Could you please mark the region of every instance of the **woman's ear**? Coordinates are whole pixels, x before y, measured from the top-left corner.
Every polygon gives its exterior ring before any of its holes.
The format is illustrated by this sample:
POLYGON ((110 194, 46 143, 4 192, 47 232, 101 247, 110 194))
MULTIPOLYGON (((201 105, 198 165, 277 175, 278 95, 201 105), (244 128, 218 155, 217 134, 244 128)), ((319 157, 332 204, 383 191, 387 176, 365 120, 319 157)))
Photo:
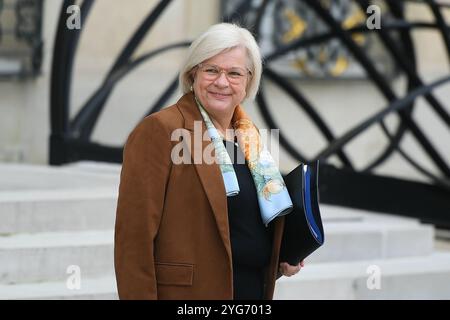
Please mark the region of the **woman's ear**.
POLYGON ((190 75, 191 84, 190 88, 192 92, 193 91, 193 87, 195 83, 195 72, 192 72, 190 75))
POLYGON ((193 67, 195 68, 192 68, 189 74, 189 76, 191 80, 192 84, 193 84, 195 80, 195 76, 197 71, 197 67, 193 67))

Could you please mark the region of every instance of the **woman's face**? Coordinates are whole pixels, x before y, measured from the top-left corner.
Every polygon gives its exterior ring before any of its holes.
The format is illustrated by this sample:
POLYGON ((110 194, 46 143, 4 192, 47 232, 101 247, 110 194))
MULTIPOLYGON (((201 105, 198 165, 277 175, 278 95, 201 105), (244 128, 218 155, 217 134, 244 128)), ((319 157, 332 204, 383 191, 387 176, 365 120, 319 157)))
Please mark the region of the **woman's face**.
POLYGON ((207 60, 203 61, 194 74, 194 79, 193 88, 196 95, 209 114, 218 115, 234 111, 235 107, 242 102, 246 95, 246 87, 249 80, 247 65, 247 54, 245 49, 241 47, 237 47, 221 53, 207 60))

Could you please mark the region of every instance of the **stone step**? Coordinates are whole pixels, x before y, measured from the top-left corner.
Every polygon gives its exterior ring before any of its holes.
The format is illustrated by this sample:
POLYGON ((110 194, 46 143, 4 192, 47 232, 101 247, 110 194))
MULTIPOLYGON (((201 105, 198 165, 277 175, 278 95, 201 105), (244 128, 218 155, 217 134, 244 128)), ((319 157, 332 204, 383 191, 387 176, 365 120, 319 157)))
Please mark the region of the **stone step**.
POLYGON ((70 172, 76 172, 96 174, 103 175, 107 175, 115 177, 119 177, 121 170, 121 164, 107 163, 103 162, 89 161, 80 161, 71 163, 64 165, 65 171, 70 172))
MULTIPOLYGON (((59 190, 33 190, 11 191, 0 191, 0 231, 0 235, 8 235, 22 233, 28 233, 68 231, 103 230, 114 228, 117 193, 116 188, 106 187, 96 187, 87 189, 59 190)), ((336 223, 367 223, 379 225, 383 223, 417 226, 417 221, 412 219, 392 217, 384 215, 379 215, 351 209, 322 205, 323 224, 332 226, 336 223)))
MULTIPOLYGON (((96 187, 83 189, 41 190, 30 190, 0 191, 0 231, 0 235, 7 235, 21 233, 32 233, 62 231, 113 229, 114 225, 117 200, 117 191, 107 187, 96 187)), ((343 211, 330 217, 325 216, 324 222, 349 221, 362 221, 362 217, 355 214, 347 214, 343 211)))
POLYGON ((361 221, 349 222, 324 222, 325 244, 305 260, 316 263, 323 262, 341 261, 345 260, 349 261, 412 256, 420 256, 427 255, 433 252, 434 244, 434 228, 430 225, 419 224, 415 221, 399 219, 381 219, 369 216, 361 221))
MULTIPOLYGON (((78 265, 84 274, 95 275, 113 274, 113 230, 96 230, 90 231, 55 232, 31 234, 22 234, 0 237, 0 261, 5 261, 0 266, 0 283, 20 283, 38 281, 47 281, 66 278, 67 267, 71 265, 78 265)), ((349 261, 388 258, 407 256, 427 255, 432 252, 433 246, 432 228, 416 224, 403 224, 379 225, 367 222, 355 223, 328 223, 325 227, 327 233, 325 245, 306 259, 307 263, 316 263, 348 260, 349 261)))
POLYGON ((105 276, 107 277, 95 278, 81 278, 79 289, 68 289, 74 287, 67 283, 67 281, 51 282, 33 283, 9 285, 0 285, 0 300, 70 300, 114 300, 118 299, 117 293, 116 282, 114 276, 105 276))
POLYGON ((0 198, 0 235, 8 235, 22 233, 31 233, 61 231, 90 230, 95 230, 110 229, 114 228, 117 192, 113 189, 105 187, 66 190, 33 190, 11 191, 0 191, 0 198))
MULTIPOLYGON (((450 299, 450 253, 436 253, 426 257, 413 257, 383 260, 313 264, 308 264, 296 275, 290 278, 282 277, 277 282, 274 299, 298 300, 321 299, 450 299), (368 278, 374 276, 374 270, 379 270, 380 278, 380 285, 378 290, 375 281, 369 281, 372 289, 367 286, 368 278)), ((68 289, 67 280, 61 281, 7 285, 0 285, 0 299, 103 299, 108 300, 117 298, 116 282, 114 276, 106 276, 98 278, 84 278, 82 275, 79 290, 68 289)))
POLYGON ((112 174, 103 174, 106 170, 99 167, 91 168, 89 172, 84 172, 68 167, 50 167, 27 165, 10 165, 2 164, 0 168, 0 219, 0 234, 30 233, 60 231, 113 229, 114 223, 119 175, 116 166, 112 174))
POLYGON ((41 281, 50 281, 68 278, 68 266, 79 266, 82 274, 89 276, 114 275, 113 260, 113 230, 101 230, 96 231, 61 232, 32 234, 22 234, 4 237, 0 237, 0 284, 23 283, 41 281))
POLYGON ((297 299, 301 300, 312 299, 450 299, 450 252, 436 252, 429 256, 347 262, 308 264, 296 275, 290 278, 284 277, 278 279, 274 299, 297 299), (375 276, 380 275, 380 285, 378 290, 375 276))
POLYGON ((0 164, 0 175, 2 178, 0 181, 0 192, 7 191, 24 191, 47 190, 64 190, 83 189, 87 190, 96 187, 104 187, 113 186, 117 184, 119 180, 119 176, 118 172, 110 174, 101 174, 105 170, 98 169, 98 173, 92 170, 88 171, 74 170, 70 167, 63 166, 59 167, 55 167, 35 165, 17 164, 0 164))

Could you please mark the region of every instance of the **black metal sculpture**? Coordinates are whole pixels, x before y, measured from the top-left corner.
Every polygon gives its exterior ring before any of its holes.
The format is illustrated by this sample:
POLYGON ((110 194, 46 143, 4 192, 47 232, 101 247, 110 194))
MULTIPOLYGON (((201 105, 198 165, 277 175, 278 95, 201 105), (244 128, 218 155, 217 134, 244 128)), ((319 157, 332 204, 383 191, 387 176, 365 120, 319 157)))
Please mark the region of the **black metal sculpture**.
MULTIPOLYGON (((450 228, 450 166, 412 118, 415 100, 422 96, 448 129, 450 125, 450 116, 440 101, 433 94, 434 89, 450 81, 450 75, 426 85, 417 72, 413 43, 410 30, 420 28, 432 28, 440 32, 450 60, 450 35, 441 11, 449 6, 432 0, 416 1, 429 8, 434 15, 435 23, 409 22, 404 18, 404 7, 410 1, 386 0, 382 3, 388 8, 389 19, 382 20, 381 28, 372 30, 364 23, 344 27, 330 6, 339 2, 358 6, 361 12, 365 13, 372 2, 367 0, 327 1, 309 0, 285 1, 280 0, 248 1, 233 1, 232 7, 224 8, 223 21, 236 21, 248 27, 259 40, 265 15, 269 9, 292 5, 294 10, 306 10, 324 26, 317 31, 302 37, 291 36, 285 42, 279 34, 273 37, 275 48, 266 55, 263 79, 270 80, 296 102, 308 116, 329 143, 327 147, 310 159, 290 143, 280 130, 280 145, 292 156, 303 163, 321 159, 321 202, 418 217, 425 221, 450 228), (335 51, 345 50, 362 69, 386 100, 386 107, 348 131, 340 137, 335 137, 326 122, 322 119, 302 92, 272 67, 272 63, 291 53, 330 41, 336 42, 335 51), (343 149, 353 138, 375 125, 379 124, 390 143, 366 168, 357 171, 343 149), (398 71, 408 78, 407 94, 399 97, 389 85, 385 74, 380 73, 362 45, 355 38, 355 34, 376 34, 398 71), (430 180, 430 184, 406 181, 388 177, 374 176, 371 172, 391 156, 394 151, 399 152, 404 159, 430 180), (433 174, 422 166, 399 145, 406 132, 410 133, 440 171, 440 175, 433 174), (395 132, 390 132, 384 122, 386 115, 397 113, 401 120, 395 132), (342 163, 340 169, 326 164, 328 158, 336 154, 342 163)), ((101 85, 92 95, 73 119, 69 119, 71 78, 73 63, 81 30, 68 30, 65 26, 67 17, 66 8, 74 4, 80 4, 82 20, 86 19, 93 5, 93 0, 76 1, 65 0, 62 7, 56 39, 52 73, 51 106, 50 164, 57 165, 85 159, 120 163, 122 159, 122 147, 113 147, 97 144, 90 141, 91 134, 108 99, 116 84, 141 63, 173 49, 188 46, 190 41, 175 43, 152 51, 136 59, 131 59, 137 47, 172 0, 161 0, 143 22, 124 48, 101 85)), ((264 120, 269 128, 282 128, 271 114, 263 85, 256 99, 264 120)), ((178 86, 176 74, 174 80, 151 107, 147 114, 157 111, 165 105, 178 86)), ((324 74, 333 73, 329 69, 324 74)), ((314 50, 308 53, 314 56, 314 50)), ((283 23, 276 19, 277 24, 283 23)))

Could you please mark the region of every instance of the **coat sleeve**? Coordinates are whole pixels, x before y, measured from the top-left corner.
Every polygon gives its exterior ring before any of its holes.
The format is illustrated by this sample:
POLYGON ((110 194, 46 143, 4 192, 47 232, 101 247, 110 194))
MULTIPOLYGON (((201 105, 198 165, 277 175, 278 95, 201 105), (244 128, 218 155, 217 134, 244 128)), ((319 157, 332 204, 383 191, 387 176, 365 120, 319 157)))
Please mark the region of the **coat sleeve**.
POLYGON ((171 146, 170 135, 157 118, 150 116, 143 120, 130 134, 124 148, 123 163, 120 180, 115 227, 114 260, 118 293, 120 299, 158 299, 157 290, 154 259, 154 241, 157 234, 163 209, 167 182, 169 177, 172 163, 170 159, 171 146))

